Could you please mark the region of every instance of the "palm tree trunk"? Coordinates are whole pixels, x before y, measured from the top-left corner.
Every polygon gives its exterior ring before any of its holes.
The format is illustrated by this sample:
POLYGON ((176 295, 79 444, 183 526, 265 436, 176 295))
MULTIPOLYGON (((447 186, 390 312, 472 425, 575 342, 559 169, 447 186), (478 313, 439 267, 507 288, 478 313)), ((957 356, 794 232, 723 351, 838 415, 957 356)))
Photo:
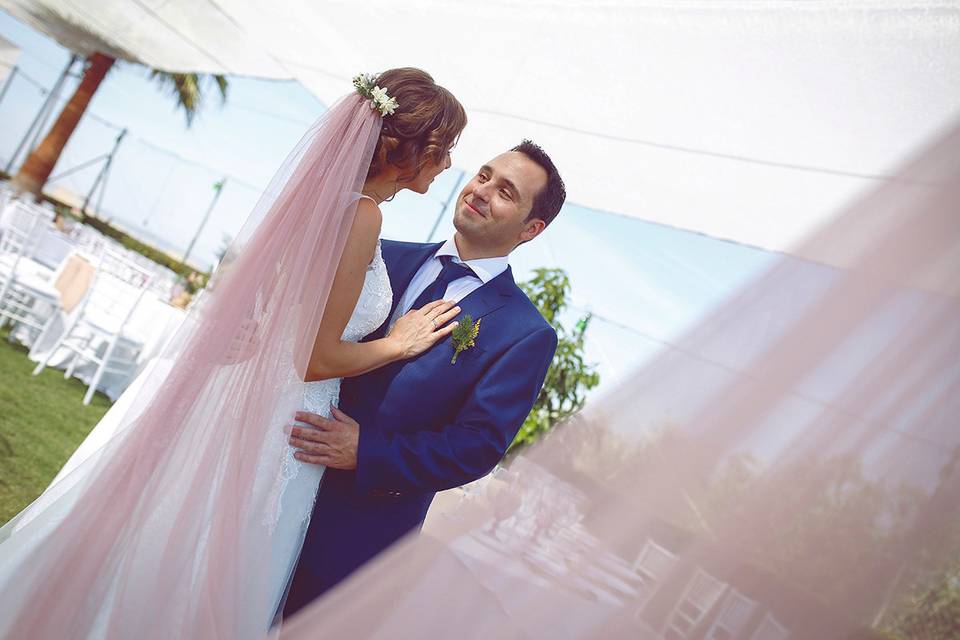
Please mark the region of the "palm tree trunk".
POLYGON ((111 67, 115 63, 115 58, 99 53, 94 53, 88 57, 82 80, 41 144, 32 152, 12 180, 15 189, 32 193, 39 199, 43 186, 48 179, 62 152, 78 124, 95 92, 111 67))

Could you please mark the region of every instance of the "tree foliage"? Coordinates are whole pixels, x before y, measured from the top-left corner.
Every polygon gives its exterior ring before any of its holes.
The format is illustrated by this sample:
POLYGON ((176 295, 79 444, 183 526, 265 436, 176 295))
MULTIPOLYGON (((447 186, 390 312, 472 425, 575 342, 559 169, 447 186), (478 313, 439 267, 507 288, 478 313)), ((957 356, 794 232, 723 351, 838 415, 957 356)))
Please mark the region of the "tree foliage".
MULTIPOLYGON (((11 182, 18 191, 32 193, 41 198, 43 188, 82 117, 102 82, 118 60, 139 62, 138 58, 117 44, 88 29, 68 15, 53 9, 39 8, 35 14, 38 20, 54 31, 58 42, 87 58, 81 80, 42 141, 29 155, 11 182)), ((229 82, 225 76, 190 73, 177 73, 153 69, 150 77, 173 97, 178 108, 183 110, 188 127, 190 126, 199 108, 213 88, 220 94, 221 104, 226 100, 229 82)))
POLYGON ((219 94, 221 106, 226 102, 228 93, 228 81, 225 76, 216 74, 175 73, 151 69, 150 78, 156 81, 160 88, 174 99, 177 108, 183 111, 188 128, 192 124, 195 116, 206 101, 207 96, 214 90, 219 94))
POLYGON ((583 352, 585 334, 592 318, 589 313, 579 318, 571 330, 561 324, 560 317, 569 304, 570 282, 565 270, 541 268, 536 270, 534 277, 520 286, 545 318, 556 329, 558 336, 557 350, 541 390, 532 409, 511 445, 511 449, 532 443, 566 417, 583 407, 587 391, 597 386, 600 379, 594 365, 585 362, 583 352))
POLYGON ((917 587, 900 605, 892 622, 883 630, 885 638, 892 640, 954 640, 960 636, 960 562, 939 575, 930 587, 917 587))

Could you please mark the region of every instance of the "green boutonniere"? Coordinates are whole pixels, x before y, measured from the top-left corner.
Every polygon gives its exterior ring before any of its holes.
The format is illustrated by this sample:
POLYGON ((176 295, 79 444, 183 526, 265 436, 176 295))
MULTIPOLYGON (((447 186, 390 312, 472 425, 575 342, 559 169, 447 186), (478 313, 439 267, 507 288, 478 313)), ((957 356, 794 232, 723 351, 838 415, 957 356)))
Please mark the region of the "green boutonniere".
POLYGON ((479 332, 481 318, 474 323, 471 315, 466 315, 461 320, 458 325, 452 332, 452 341, 454 348, 454 353, 450 363, 454 365, 459 354, 467 349, 475 346, 475 339, 479 332))

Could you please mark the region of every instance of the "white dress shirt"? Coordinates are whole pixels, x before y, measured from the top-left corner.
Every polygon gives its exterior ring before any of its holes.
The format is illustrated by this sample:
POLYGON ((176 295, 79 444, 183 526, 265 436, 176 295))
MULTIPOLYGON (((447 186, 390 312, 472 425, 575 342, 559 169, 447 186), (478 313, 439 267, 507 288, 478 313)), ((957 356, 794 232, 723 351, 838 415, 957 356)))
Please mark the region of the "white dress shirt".
POLYGON ((408 311, 417 298, 438 276, 442 268, 440 256, 452 256, 454 262, 465 264, 473 270, 475 276, 470 275, 459 278, 449 283, 443 299, 459 302, 468 295, 506 270, 509 265, 507 256, 476 259, 465 261, 461 260, 454 238, 450 238, 438 249, 433 258, 426 261, 419 269, 404 292, 390 321, 389 328, 408 311))

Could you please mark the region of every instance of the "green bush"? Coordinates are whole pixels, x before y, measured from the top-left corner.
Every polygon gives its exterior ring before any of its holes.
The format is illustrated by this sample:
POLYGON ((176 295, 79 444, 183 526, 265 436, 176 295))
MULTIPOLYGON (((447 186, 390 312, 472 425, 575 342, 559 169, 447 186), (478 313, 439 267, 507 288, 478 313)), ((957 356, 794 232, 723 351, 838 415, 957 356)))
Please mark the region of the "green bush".
POLYGON ((519 285, 545 318, 556 329, 558 336, 558 346, 543 386, 533 407, 511 445, 510 450, 532 443, 562 420, 583 407, 586 391, 597 386, 600 379, 593 366, 585 363, 583 355, 584 339, 591 317, 589 313, 579 319, 571 331, 561 324, 559 316, 569 303, 570 282, 565 270, 540 268, 536 270, 533 278, 519 285))

